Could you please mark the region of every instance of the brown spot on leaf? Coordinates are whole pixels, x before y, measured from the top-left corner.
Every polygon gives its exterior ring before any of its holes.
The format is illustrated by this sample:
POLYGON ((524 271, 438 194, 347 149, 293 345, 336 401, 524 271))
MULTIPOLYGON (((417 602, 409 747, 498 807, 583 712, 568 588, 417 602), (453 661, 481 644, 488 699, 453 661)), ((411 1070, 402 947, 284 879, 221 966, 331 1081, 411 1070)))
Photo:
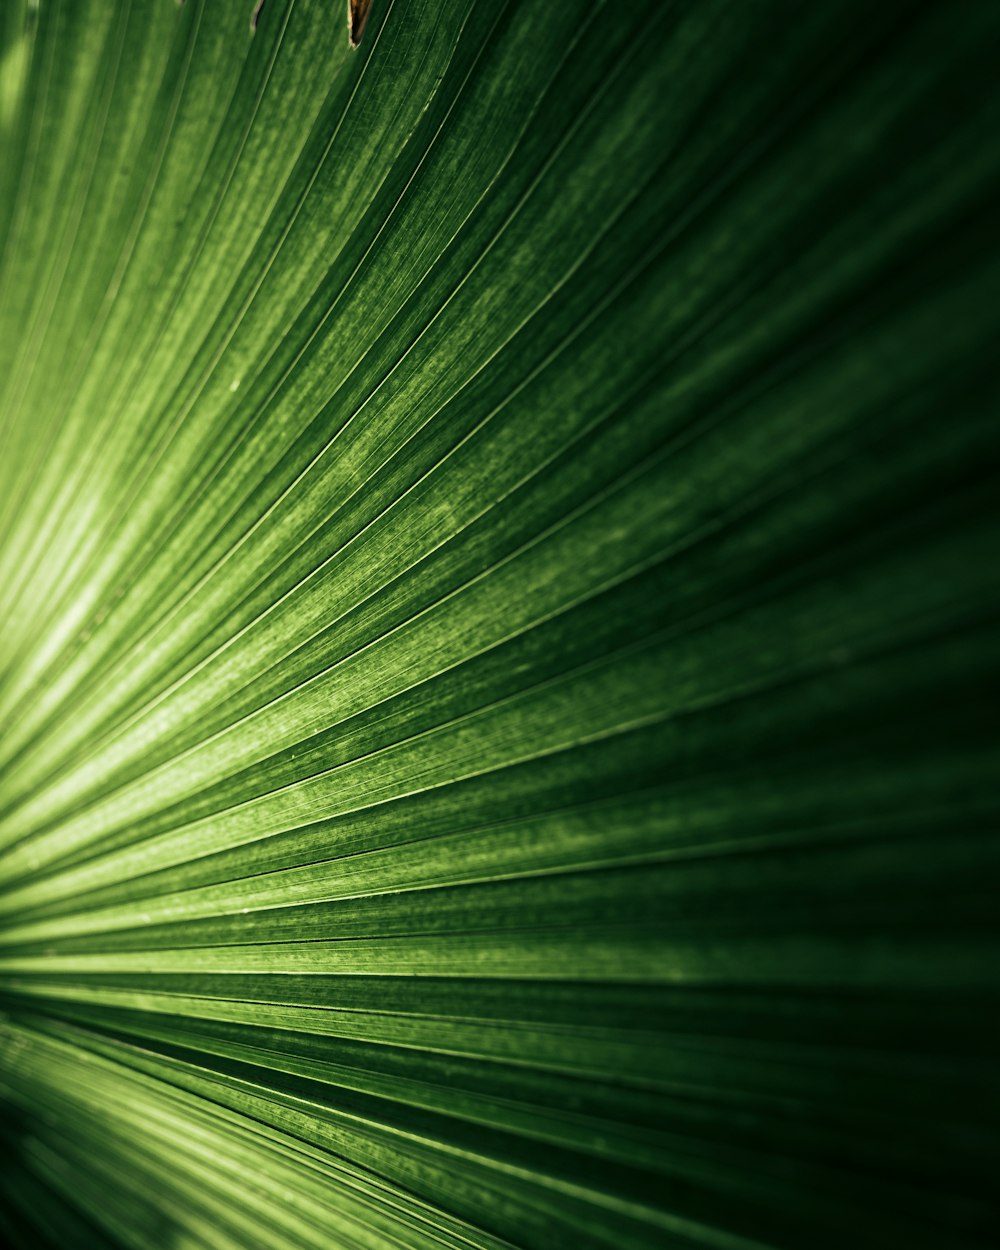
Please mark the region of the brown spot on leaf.
POLYGON ((266 0, 257 0, 250 19, 250 26, 251 32, 255 32, 257 28, 258 22, 266 0))
POLYGON ((372 0, 349 0, 350 41, 353 47, 357 47, 360 43, 363 35, 370 11, 372 0))

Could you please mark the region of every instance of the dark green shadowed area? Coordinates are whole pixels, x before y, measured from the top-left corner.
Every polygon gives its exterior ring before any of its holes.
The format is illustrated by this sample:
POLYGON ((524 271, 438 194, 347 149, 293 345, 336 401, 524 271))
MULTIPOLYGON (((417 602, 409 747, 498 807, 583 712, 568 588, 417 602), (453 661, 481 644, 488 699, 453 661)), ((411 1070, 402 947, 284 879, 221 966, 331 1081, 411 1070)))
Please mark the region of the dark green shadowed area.
POLYGON ((1000 1152, 997 702, 1000 655, 997 210, 1000 206, 1000 13, 994 5, 526 0, 6 0, 0 11, 0 1245, 30 1250, 985 1250, 994 1244, 1000 1152))

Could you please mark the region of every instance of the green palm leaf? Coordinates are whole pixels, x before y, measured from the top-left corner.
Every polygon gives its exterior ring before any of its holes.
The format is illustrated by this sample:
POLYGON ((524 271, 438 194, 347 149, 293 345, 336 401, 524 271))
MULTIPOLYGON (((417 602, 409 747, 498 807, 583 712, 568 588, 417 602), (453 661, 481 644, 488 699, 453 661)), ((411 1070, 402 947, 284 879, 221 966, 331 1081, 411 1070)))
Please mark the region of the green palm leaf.
POLYGON ((767 1248, 988 1246, 997 1142, 994 689, 998 664, 996 340, 1000 269, 991 241, 1000 178, 997 11, 990 4, 585 3, 581 0, 246 0, 7 0, 0 21, 0 1092, 4 1126, 0 1235, 10 1246, 133 1250, 767 1248))

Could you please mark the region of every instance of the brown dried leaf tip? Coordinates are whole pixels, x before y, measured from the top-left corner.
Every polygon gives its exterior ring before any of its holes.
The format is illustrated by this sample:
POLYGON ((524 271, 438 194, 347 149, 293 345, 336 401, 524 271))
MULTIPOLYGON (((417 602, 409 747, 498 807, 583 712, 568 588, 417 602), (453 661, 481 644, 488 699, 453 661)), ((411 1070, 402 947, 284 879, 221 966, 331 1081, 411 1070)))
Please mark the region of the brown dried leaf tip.
POLYGON ((349 0, 350 43, 354 48, 360 44, 368 18, 371 6, 372 0, 349 0))

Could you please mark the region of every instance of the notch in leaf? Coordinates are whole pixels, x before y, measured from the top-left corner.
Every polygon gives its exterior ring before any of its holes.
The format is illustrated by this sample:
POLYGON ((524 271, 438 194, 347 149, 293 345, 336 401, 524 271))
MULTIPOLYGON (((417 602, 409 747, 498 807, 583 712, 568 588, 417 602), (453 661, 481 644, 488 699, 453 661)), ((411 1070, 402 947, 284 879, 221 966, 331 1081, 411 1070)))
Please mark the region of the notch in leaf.
POLYGON ((372 0, 349 0, 350 43, 353 47, 357 47, 361 42, 370 11, 372 0))

